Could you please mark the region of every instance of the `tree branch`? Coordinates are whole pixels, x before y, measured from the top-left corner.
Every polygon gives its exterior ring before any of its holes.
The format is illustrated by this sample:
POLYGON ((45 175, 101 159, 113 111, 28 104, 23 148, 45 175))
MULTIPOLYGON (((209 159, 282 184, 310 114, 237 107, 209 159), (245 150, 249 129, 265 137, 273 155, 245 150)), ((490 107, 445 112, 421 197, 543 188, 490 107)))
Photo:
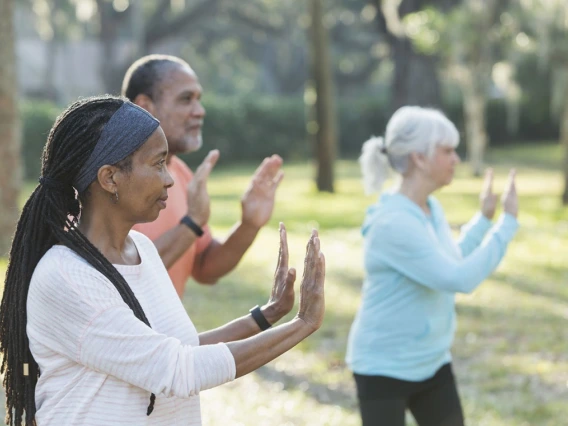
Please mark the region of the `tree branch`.
POLYGON ((242 23, 255 30, 260 30, 264 32, 273 36, 281 36, 284 32, 284 26, 276 26, 250 16, 244 13, 241 9, 237 8, 233 8, 233 12, 230 17, 242 23))
MULTIPOLYGON (((185 27, 187 27, 209 15, 215 10, 220 2, 220 0, 204 0, 193 8, 175 16, 172 20, 167 20, 163 19, 149 23, 145 38, 145 44, 147 47, 175 34, 185 27)), ((161 9, 162 4, 157 9, 161 9)))

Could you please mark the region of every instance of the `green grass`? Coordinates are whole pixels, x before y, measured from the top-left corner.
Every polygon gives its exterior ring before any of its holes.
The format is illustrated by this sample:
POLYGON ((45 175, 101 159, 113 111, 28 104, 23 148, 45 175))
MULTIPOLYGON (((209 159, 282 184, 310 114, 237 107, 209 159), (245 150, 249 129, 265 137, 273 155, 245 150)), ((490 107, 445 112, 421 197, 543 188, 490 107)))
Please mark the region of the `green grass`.
MULTIPOLYGON (((247 312, 253 305, 262 303, 268 298, 278 247, 277 223, 283 221, 288 229, 292 265, 298 267, 300 277, 305 246, 311 227, 318 227, 327 261, 326 301, 327 311, 323 327, 315 334, 288 353, 254 373, 227 385, 202 393, 204 425, 360 425, 352 379, 343 361, 347 334, 360 300, 360 288, 363 277, 360 226, 367 208, 376 198, 363 195, 356 161, 345 161, 338 164, 337 194, 317 194, 312 183, 313 168, 308 164, 285 165, 286 176, 278 192, 274 215, 235 271, 212 287, 188 283, 184 304, 199 331, 215 327, 247 312)), ((560 426, 568 424, 568 277, 566 250, 568 246, 568 210, 560 206, 562 179, 560 171, 560 146, 538 145, 490 151, 487 162, 495 169, 497 191, 503 187, 509 166, 517 167, 521 228, 498 271, 472 294, 458 296, 458 329, 453 351, 456 372, 468 424, 478 426, 560 426)), ((215 236, 222 238, 240 215, 239 199, 255 167, 215 169, 209 185, 213 209, 211 223, 215 236)), ((438 193, 450 222, 455 225, 465 223, 477 209, 481 180, 469 176, 467 166, 459 169, 454 184, 438 193)))

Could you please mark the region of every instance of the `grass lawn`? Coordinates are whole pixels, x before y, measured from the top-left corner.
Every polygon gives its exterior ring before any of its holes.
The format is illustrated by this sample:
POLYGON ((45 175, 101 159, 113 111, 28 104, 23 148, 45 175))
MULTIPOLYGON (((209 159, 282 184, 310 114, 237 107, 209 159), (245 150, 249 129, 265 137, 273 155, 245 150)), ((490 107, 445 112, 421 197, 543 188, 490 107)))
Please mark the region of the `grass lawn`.
MULTIPOLYGON (((509 166, 517 167, 521 229, 496 273, 472 294, 458 296, 458 329, 453 351, 456 373, 469 426, 564 426, 568 424, 568 274, 565 258, 568 245, 568 209, 563 209, 559 203, 562 181, 560 171, 560 146, 533 145, 490 151, 487 162, 495 169, 497 191, 502 189, 509 166)), ((288 229, 292 265, 297 266, 300 278, 305 245, 311 228, 318 227, 327 261, 326 299, 327 313, 322 329, 288 353, 256 372, 227 385, 201 393, 204 425, 360 425, 352 379, 343 361, 347 334, 360 300, 360 286, 363 278, 360 227, 367 206, 376 198, 363 196, 356 161, 338 163, 337 194, 317 194, 312 183, 313 170, 307 163, 285 166, 286 176, 279 190, 273 219, 263 231, 236 270, 213 287, 188 284, 184 303, 198 330, 213 328, 244 314, 255 304, 262 304, 268 297, 278 249, 277 222, 283 221, 288 229)), ((214 171, 209 187, 212 198, 213 213, 211 223, 215 235, 222 238, 240 215, 239 200, 254 167, 234 167, 214 171)), ((438 193, 450 222, 456 226, 465 222, 476 212, 481 180, 469 177, 466 166, 460 168, 454 184, 438 193)))

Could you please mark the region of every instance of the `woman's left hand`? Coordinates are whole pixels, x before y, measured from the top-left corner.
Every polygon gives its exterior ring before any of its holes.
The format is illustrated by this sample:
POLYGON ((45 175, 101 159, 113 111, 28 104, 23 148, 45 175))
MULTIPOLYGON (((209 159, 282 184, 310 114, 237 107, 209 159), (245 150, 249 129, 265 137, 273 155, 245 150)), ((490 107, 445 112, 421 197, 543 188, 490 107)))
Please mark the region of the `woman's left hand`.
POLYGON ((480 196, 481 212, 487 219, 492 220, 494 216, 497 207, 498 199, 497 195, 493 193, 493 169, 488 169, 485 174, 485 179, 482 192, 481 192, 480 196))
POLYGON ((274 280, 271 295, 267 304, 262 307, 262 311, 270 325, 275 323, 291 311, 294 305, 295 297, 294 285, 296 277, 296 270, 293 268, 288 269, 288 261, 289 257, 287 241, 287 234, 283 223, 280 223, 279 229, 280 237, 280 243, 278 263, 275 271, 274 280))

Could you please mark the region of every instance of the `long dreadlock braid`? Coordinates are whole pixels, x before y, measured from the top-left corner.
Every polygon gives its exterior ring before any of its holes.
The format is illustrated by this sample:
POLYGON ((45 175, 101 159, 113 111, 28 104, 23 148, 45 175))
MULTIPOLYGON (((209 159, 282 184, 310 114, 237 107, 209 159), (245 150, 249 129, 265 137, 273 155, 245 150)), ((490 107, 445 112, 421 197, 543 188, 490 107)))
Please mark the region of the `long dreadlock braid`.
MULTIPOLYGON (((149 326, 149 322, 137 299, 125 279, 103 255, 77 228, 81 207, 80 200, 85 194, 77 196, 72 184, 79 171, 94 149, 104 126, 125 101, 121 98, 107 96, 84 99, 76 102, 59 116, 49 134, 42 156, 42 184, 37 186, 23 208, 12 243, 0 311, 0 351, 3 356, 0 372, 5 373, 4 384, 6 395, 6 425, 20 426, 25 415, 25 426, 35 425, 35 388, 40 372, 38 366, 31 353, 26 332, 27 314, 26 306, 29 287, 33 273, 39 261, 54 244, 60 243, 75 251, 112 282, 124 301, 132 310, 137 318, 149 326)), ((155 397, 152 393, 147 414, 152 413, 155 397)), ((119 167, 129 167, 128 158, 118 163, 119 167)))

